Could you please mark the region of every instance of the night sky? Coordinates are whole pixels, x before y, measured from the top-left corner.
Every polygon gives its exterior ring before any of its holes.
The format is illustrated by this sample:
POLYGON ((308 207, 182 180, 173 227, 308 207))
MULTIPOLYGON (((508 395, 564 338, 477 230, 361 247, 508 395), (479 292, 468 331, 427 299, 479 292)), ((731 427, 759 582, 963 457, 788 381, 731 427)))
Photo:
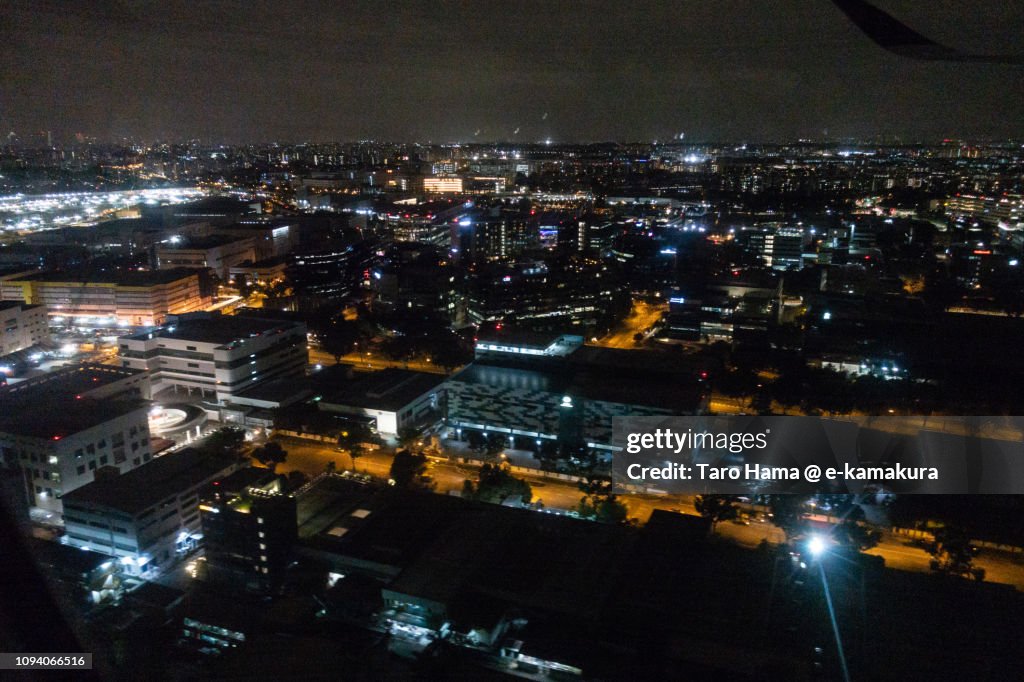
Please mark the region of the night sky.
MULTIPOLYGON (((666 140, 683 131, 687 140, 772 140, 889 134, 911 139, 1020 136, 1024 119, 1024 66, 920 62, 898 58, 878 48, 827 0, 681 0, 664 2, 533 0, 324 2, 147 0, 142 2, 33 0, 5 0, 0 11, 0 129, 24 134, 44 128, 61 135, 79 132, 100 138, 183 139, 191 137, 228 142, 379 139, 433 141, 511 141, 666 140)), ((995 0, 877 0, 877 5, 932 39, 966 51, 1006 53, 1021 51, 1024 3, 995 0)))

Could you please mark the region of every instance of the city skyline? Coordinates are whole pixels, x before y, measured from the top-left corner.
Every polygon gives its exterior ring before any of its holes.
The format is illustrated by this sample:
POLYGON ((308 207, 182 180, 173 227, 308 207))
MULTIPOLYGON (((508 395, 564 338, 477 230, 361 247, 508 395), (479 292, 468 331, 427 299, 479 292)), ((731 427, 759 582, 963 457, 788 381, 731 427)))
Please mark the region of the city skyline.
MULTIPOLYGON (((1016 135, 1023 112, 1019 67, 988 64, 952 64, 901 59, 877 47, 830 3, 774 3, 770 12, 745 3, 617 5, 591 2, 584 11, 569 6, 525 3, 482 10, 468 2, 421 6, 400 3, 384 15, 373 7, 209 5, 200 17, 183 3, 91 3, 86 9, 17 1, 0 33, 9 47, 2 57, 4 90, 10 94, 0 108, 3 131, 52 130, 56 136, 84 135, 101 139, 209 139, 230 143, 274 139, 304 140, 409 139, 434 142, 507 140, 511 142, 627 140, 690 140, 839 139, 879 134, 914 140, 950 137, 1003 138, 1016 135)), ((962 4, 946 2, 924 8, 903 1, 878 4, 927 36, 968 51, 1011 52, 1024 9, 988 2, 966 15, 962 4)))

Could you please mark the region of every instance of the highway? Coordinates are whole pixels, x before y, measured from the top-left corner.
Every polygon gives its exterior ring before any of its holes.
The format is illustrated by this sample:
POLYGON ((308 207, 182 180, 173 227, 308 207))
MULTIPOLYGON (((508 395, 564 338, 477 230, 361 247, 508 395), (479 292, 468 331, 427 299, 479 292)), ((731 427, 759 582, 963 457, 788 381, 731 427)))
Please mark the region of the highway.
MULTIPOLYGON (((339 471, 353 467, 349 456, 331 445, 291 438, 278 438, 288 453, 287 461, 277 468, 279 472, 300 471, 308 475, 315 475, 323 471, 329 461, 334 461, 339 471)), ((929 573, 929 555, 922 549, 912 546, 909 539, 886 533, 878 546, 866 552, 884 558, 887 568, 929 573)), ((629 509, 629 516, 644 524, 656 509, 696 515, 692 497, 669 495, 629 495, 621 497, 629 509)), ((582 495, 576 484, 541 477, 523 476, 533 487, 534 502, 541 502, 548 508, 569 511, 577 505, 582 495)), ((785 538, 783 531, 770 523, 753 521, 748 526, 724 520, 716 525, 716 534, 753 550, 762 541, 781 543, 785 538)), ((984 551, 974 563, 987 571, 986 580, 1013 585, 1024 591, 1024 567, 1021 555, 1013 556, 1004 552, 984 551)), ((463 480, 476 478, 476 468, 443 460, 432 460, 429 475, 433 478, 437 494, 462 490, 463 480)), ((356 470, 384 479, 388 477, 393 451, 383 448, 358 458, 355 463, 356 470)))

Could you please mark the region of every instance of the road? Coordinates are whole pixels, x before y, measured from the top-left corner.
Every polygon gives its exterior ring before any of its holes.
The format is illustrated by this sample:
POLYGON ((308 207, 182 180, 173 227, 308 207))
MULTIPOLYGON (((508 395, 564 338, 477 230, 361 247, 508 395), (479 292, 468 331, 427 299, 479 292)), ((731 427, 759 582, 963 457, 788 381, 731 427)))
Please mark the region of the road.
MULTIPOLYGON (((299 471, 313 476, 323 471, 329 461, 334 461, 339 471, 353 467, 348 455, 330 445, 297 439, 281 438, 280 442, 288 453, 287 461, 279 467, 279 472, 299 471)), ((878 546, 866 552, 883 557, 888 568, 918 572, 930 572, 928 553, 911 545, 908 539, 886 533, 878 546)), ((985 551, 975 561, 976 565, 986 570, 986 581, 1015 585, 1016 589, 1024 590, 1024 557, 1003 552, 985 551)), ((671 495, 629 495, 621 497, 629 509, 629 515, 644 524, 656 509, 696 515, 692 497, 671 495)), ((575 484, 540 477, 524 476, 533 489, 534 502, 542 502, 547 508, 569 510, 574 509, 583 495, 575 484)), ((747 525, 725 521, 717 524, 715 533, 748 548, 755 548, 763 541, 780 544, 785 538, 783 531, 769 523, 755 521, 747 525)), ((436 492, 461 491, 464 480, 476 478, 476 468, 442 460, 433 460, 429 472, 436 485, 436 492)), ((380 449, 358 458, 355 463, 357 471, 387 479, 392 457, 391 450, 380 449)))
MULTIPOLYGON (((383 357, 376 353, 371 354, 361 353, 351 353, 340 358, 342 363, 353 365, 357 368, 378 370, 392 367, 440 374, 446 374, 445 370, 427 360, 394 361, 383 357)), ((336 364, 333 356, 312 346, 309 351, 309 363, 327 366, 336 364)))
POLYGON ((667 303, 651 304, 641 300, 634 300, 630 313, 620 326, 610 334, 594 343, 599 346, 624 349, 632 349, 638 347, 634 337, 636 333, 643 333, 658 321, 667 310, 667 303))

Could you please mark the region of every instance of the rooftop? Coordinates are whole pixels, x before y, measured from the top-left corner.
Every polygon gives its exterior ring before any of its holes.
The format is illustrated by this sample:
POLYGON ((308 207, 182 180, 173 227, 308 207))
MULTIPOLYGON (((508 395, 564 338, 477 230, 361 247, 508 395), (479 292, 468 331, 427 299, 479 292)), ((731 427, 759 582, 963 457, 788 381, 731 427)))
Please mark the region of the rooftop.
POLYGON ((92 284, 114 284, 122 286, 152 286, 169 283, 192 277, 197 277, 194 270, 183 268, 143 271, 132 270, 116 271, 38 271, 12 277, 7 281, 29 281, 92 284))
POLYGON ((31 554, 39 564, 55 569, 58 573, 82 575, 91 572, 111 560, 109 556, 52 541, 31 537, 26 538, 31 554))
POLYGON ((287 265, 288 261, 287 256, 274 256, 253 262, 246 262, 231 267, 232 270, 240 270, 259 269, 287 265))
POLYGON ((691 411, 699 404, 702 386, 697 379, 702 366, 689 360, 656 352, 611 349, 585 346, 564 357, 549 357, 518 356, 498 359, 491 357, 474 362, 449 379, 454 382, 481 384, 503 388, 572 395, 590 400, 691 411))
POLYGON ((151 334, 163 338, 222 345, 271 332, 294 328, 297 323, 288 321, 249 317, 200 314, 196 316, 181 316, 176 322, 151 332, 143 332, 125 337, 131 339, 145 339, 151 334))
POLYGON ((513 346, 546 349, 559 340, 563 335, 556 332, 544 333, 518 329, 503 325, 497 325, 487 329, 481 329, 477 335, 477 344, 486 343, 513 346))
POLYGON ((435 389, 445 381, 445 376, 437 374, 392 368, 377 371, 354 373, 351 379, 336 385, 335 390, 323 399, 323 403, 392 411, 400 410, 419 397, 435 389))
POLYGON ((257 212, 253 207, 251 202, 240 201, 231 197, 212 196, 188 203, 173 206, 172 210, 175 216, 224 216, 253 213, 257 212))
POLYGON ((181 590, 150 581, 146 581, 140 586, 132 590, 129 594, 129 599, 136 604, 163 609, 169 609, 181 602, 185 596, 185 592, 181 590))
POLYGON ((186 449, 155 459, 149 463, 117 476, 109 478, 102 478, 65 494, 63 498, 65 507, 78 505, 103 507, 134 515, 143 511, 162 500, 229 473, 239 464, 233 457, 206 453, 193 449, 186 449))
POLYGON ((628 529, 496 505, 473 502, 450 496, 419 493, 399 495, 381 495, 360 505, 371 513, 359 518, 349 510, 326 528, 343 527, 346 533, 324 532, 312 540, 318 548, 364 562, 385 565, 399 574, 386 590, 450 605, 471 595, 474 601, 488 599, 549 612, 594 617, 603 606, 606 596, 614 587, 615 566, 626 557, 628 529))
POLYGON ((242 404, 246 401, 252 401, 274 403, 281 405, 286 405, 312 395, 312 390, 302 381, 298 381, 293 377, 288 377, 265 382, 246 390, 235 396, 233 400, 242 404))
POLYGON ((0 431, 17 435, 57 441, 145 407, 145 403, 140 400, 99 400, 69 396, 57 399, 51 394, 42 394, 37 399, 0 402, 0 431))
POLYGON ((211 235, 202 237, 192 237, 185 239, 178 243, 166 244, 160 244, 161 250, 171 250, 175 251, 184 250, 205 250, 215 248, 237 242, 242 242, 249 238, 232 235, 211 235))
POLYGON ((145 371, 96 363, 84 363, 79 365, 61 368, 19 383, 0 387, 0 409, 15 409, 15 404, 26 407, 32 404, 39 405, 52 400, 63 400, 86 394, 101 387, 126 379, 144 374, 145 371))

